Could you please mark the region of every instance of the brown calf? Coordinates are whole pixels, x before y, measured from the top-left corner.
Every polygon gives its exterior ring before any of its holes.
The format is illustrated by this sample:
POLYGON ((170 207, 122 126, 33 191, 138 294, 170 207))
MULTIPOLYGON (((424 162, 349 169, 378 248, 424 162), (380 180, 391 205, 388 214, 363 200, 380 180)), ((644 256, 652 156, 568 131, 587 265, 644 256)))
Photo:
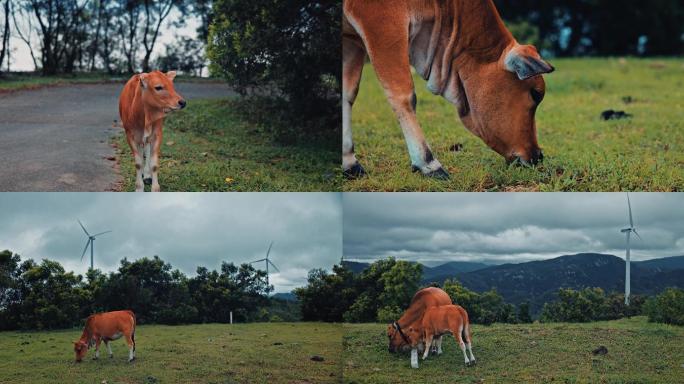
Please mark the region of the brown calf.
POLYGON ((90 347, 94 344, 96 348, 96 353, 94 359, 99 358, 99 346, 103 340, 109 352, 109 357, 112 358, 113 354, 109 342, 125 336, 129 349, 129 362, 135 360, 135 334, 136 318, 134 313, 129 310, 117 311, 94 314, 87 318, 83 332, 80 339, 74 343, 74 349, 76 356, 76 362, 81 362, 90 347))
POLYGON ((156 192, 160 191, 158 180, 159 159, 162 140, 162 129, 165 115, 171 111, 182 109, 186 106, 186 102, 180 95, 176 93, 172 82, 176 75, 175 70, 165 73, 155 71, 150 73, 143 73, 132 76, 125 86, 120 96, 119 105, 119 111, 122 123, 126 133, 127 140, 132 152, 135 161, 136 173, 136 192, 144 192, 144 183, 151 184, 151 191, 156 192))
POLYGON ((410 66, 427 81, 429 90, 454 104, 465 127, 508 161, 534 165, 544 157, 537 143, 535 112, 544 95, 545 85, 542 74, 552 72, 554 68, 543 60, 534 47, 519 45, 503 23, 491 0, 344 0, 343 11, 343 169, 347 177, 358 177, 364 175, 364 169, 356 159, 352 137, 351 116, 352 106, 356 98, 366 55, 368 55, 380 82, 400 124, 406 141, 413 170, 432 177, 448 178, 448 174, 430 150, 416 115, 416 98, 410 66))

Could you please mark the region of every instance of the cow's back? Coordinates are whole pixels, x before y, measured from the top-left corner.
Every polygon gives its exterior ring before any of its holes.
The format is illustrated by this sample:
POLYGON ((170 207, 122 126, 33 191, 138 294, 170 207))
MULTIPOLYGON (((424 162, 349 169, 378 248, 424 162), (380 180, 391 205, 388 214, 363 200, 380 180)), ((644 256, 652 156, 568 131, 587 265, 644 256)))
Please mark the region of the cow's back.
POLYGON ((411 324, 421 319, 428 308, 447 305, 451 305, 452 301, 448 294, 440 288, 432 287, 428 287, 417 292, 412 299, 408 309, 404 313, 400 319, 403 324, 411 324))
POLYGON ((96 334, 109 337, 117 333, 125 333, 133 332, 136 324, 136 318, 134 313, 129 310, 123 310, 119 311, 115 311, 95 314, 89 317, 86 322, 86 327, 90 334, 96 334))
POLYGON ((120 95, 119 104, 119 112, 122 124, 126 130, 136 129, 140 129, 144 127, 144 110, 142 102, 142 91, 138 73, 131 77, 124 87, 120 95))

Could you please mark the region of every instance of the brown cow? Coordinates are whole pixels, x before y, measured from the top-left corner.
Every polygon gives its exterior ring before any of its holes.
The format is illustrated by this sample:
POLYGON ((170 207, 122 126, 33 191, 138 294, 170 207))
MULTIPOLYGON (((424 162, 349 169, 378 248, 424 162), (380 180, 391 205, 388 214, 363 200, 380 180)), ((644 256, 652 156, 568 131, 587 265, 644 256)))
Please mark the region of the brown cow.
POLYGON ((96 351, 94 359, 99 358, 99 348, 101 341, 104 341, 111 359, 113 355, 109 342, 120 338, 124 336, 129 348, 129 362, 135 360, 135 334, 136 318, 134 313, 129 310, 122 310, 95 314, 88 317, 86 321, 84 329, 80 339, 74 343, 74 350, 76 354, 76 362, 81 362, 90 347, 95 343, 96 351))
POLYGON ((149 73, 134 74, 124 87, 119 99, 119 111, 122 123, 126 133, 127 140, 132 152, 135 161, 136 173, 136 192, 144 192, 144 184, 151 184, 151 191, 156 192, 160 191, 158 176, 160 149, 162 142, 162 128, 165 115, 171 111, 182 109, 186 106, 186 102, 180 95, 176 93, 172 82, 176 75, 175 70, 165 73, 156 71, 149 73), (145 163, 143 170, 143 159, 145 163))
POLYGON ((343 26, 343 170, 348 178, 358 177, 366 173, 355 157, 351 125, 351 109, 357 95, 366 54, 370 59, 379 80, 402 128, 407 145, 413 170, 432 177, 448 178, 448 174, 432 153, 416 116, 416 97, 410 67, 426 80, 430 91, 445 98, 454 104, 465 127, 508 161, 526 165, 535 164, 544 158, 537 142, 535 112, 545 93, 545 83, 541 75, 552 72, 554 68, 542 59, 533 46, 519 45, 504 25, 492 1, 486 0, 345 0, 343 26))
MULTIPOLYGON (((388 325, 387 332, 389 343, 388 351, 392 353, 402 350, 411 349, 411 353, 415 358, 417 365, 417 358, 418 348, 411 345, 404 332, 404 327, 409 324, 413 324, 421 319, 428 308, 443 305, 451 305, 452 301, 448 294, 439 288, 433 287, 429 287, 420 290, 414 295, 408 308, 396 322, 388 325)), ((442 339, 438 339, 435 346, 440 349, 436 352, 441 354, 440 343, 442 339)), ((425 349, 429 349, 426 344, 425 349)))
MULTIPOLYGON (((439 345, 441 350, 441 336, 448 334, 453 335, 463 352, 466 366, 468 366, 476 363, 475 357, 472 351, 472 337, 468 315, 465 309, 457 305, 443 305, 445 306, 432 307, 427 309, 422 319, 408 326, 407 337, 415 346, 422 343, 426 346, 431 344, 435 338, 440 338, 439 345), (471 354, 469 359, 466 349, 471 354)), ((428 355, 428 350, 426 347, 423 356, 424 361, 428 355)))

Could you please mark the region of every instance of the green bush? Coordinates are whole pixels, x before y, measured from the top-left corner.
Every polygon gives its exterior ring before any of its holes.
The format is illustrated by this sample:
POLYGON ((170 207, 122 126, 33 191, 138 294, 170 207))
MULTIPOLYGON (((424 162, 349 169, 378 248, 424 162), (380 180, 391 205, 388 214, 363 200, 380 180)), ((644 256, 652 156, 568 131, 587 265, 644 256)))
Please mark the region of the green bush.
POLYGON ((387 306, 378 310, 377 321, 381 323, 391 323, 399 319, 403 312, 399 307, 393 306, 387 306))
POLYGON ((644 305, 644 312, 648 317, 649 321, 663 323, 678 325, 684 325, 684 290, 676 288, 668 288, 660 294, 654 297, 648 299, 644 305))

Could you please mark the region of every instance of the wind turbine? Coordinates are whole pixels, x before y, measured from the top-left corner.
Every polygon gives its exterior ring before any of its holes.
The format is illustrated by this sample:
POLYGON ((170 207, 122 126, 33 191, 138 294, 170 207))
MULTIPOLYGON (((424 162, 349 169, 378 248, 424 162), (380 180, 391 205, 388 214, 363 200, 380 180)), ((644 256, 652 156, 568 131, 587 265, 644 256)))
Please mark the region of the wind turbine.
POLYGON ((629 305, 629 300, 631 288, 630 283, 630 241, 631 233, 634 233, 640 240, 641 238, 634 226, 631 207, 631 203, 629 198, 629 194, 627 193, 628 206, 630 226, 621 230, 621 232, 626 234, 626 259, 625 282, 625 305, 629 305))
POLYGON ((270 261, 269 256, 273 244, 273 240, 269 246, 265 258, 253 261, 248 264, 253 264, 261 262, 265 262, 266 266, 266 277, 267 289, 270 288, 269 279, 269 265, 273 267, 277 272, 280 272, 278 268, 270 261))
POLYGON ((97 236, 108 233, 113 231, 107 231, 91 235, 88 232, 80 221, 81 220, 77 220, 79 224, 85 233, 88 237, 86 244, 81 257, 81 262, 89 246, 90 246, 90 269, 94 269, 94 242, 97 236))

